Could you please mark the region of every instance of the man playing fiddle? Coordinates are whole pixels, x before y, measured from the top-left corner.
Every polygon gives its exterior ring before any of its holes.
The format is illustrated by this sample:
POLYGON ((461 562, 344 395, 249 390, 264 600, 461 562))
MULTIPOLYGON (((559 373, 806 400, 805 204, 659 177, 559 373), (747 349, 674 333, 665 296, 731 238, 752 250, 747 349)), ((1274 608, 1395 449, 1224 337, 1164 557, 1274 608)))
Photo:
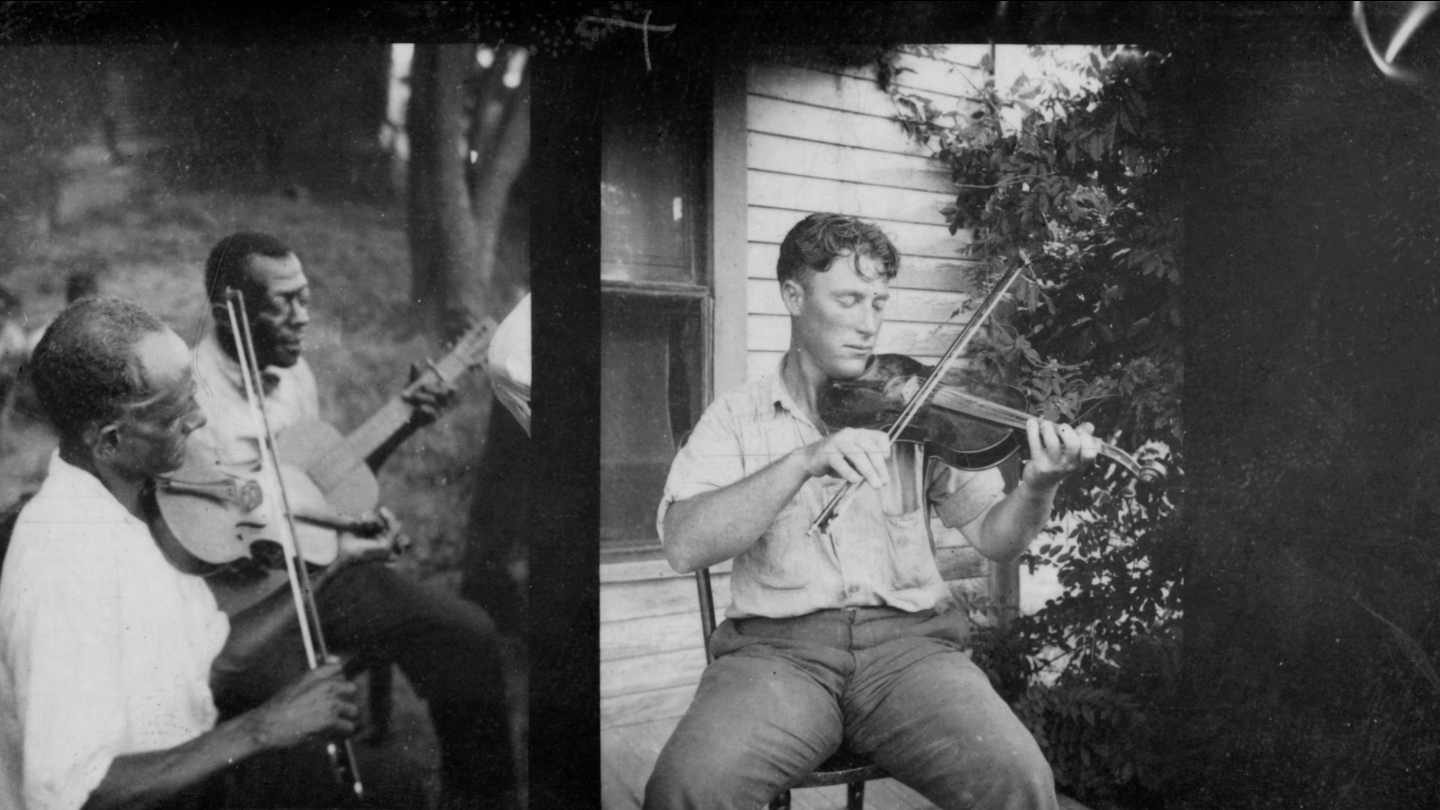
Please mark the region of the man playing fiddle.
POLYGON ((210 686, 214 666, 269 642, 261 636, 227 639, 229 624, 201 577, 182 572, 184 552, 151 533, 145 499, 152 480, 179 467, 188 435, 203 424, 186 347, 176 334, 138 306, 115 298, 89 298, 71 306, 57 318, 33 353, 31 368, 38 397, 61 437, 46 480, 18 517, 0 577, 0 806, 26 810, 223 806, 226 799, 222 771, 257 754, 354 732, 354 690, 334 663, 302 675, 258 707, 219 724, 210 686))
MULTIPOLYGON (((907 514, 887 514, 880 491, 888 482, 889 439, 881 431, 848 429, 827 433, 817 411, 817 397, 827 380, 859 378, 870 365, 899 261, 898 251, 877 227, 849 217, 815 213, 795 226, 782 242, 777 268, 782 298, 791 319, 791 344, 775 374, 747 384, 711 404, 672 464, 657 518, 667 558, 682 574, 732 558, 732 603, 710 642, 715 661, 705 670, 694 701, 660 755, 646 791, 645 808, 753 808, 764 804, 826 760, 843 743, 943 808, 1055 808, 1053 774, 1034 740, 967 655, 968 617, 954 603, 933 559, 924 507, 907 514), (844 481, 860 484, 853 502, 823 532, 808 528, 844 481)), ((1088 424, 1077 429, 1032 419, 1027 425, 1030 455, 1019 484, 1007 494, 999 471, 962 472, 940 466, 928 476, 928 495, 945 525, 958 528, 981 554, 1000 563, 1016 559, 1045 525, 1060 482, 1092 461, 1098 449, 1088 424)))
MULTIPOLYGON (((386 565, 390 548, 348 534, 342 537, 342 557, 357 562, 328 573, 315 590, 323 630, 332 650, 397 664, 427 703, 442 751, 441 772, 447 808, 494 806, 495 797, 514 789, 508 719, 497 637, 492 620, 473 603, 418 585, 386 565)), ((195 348, 198 397, 208 421, 194 436, 205 454, 226 464, 243 466, 257 461, 260 438, 246 399, 225 298, 227 287, 241 292, 264 387, 263 396, 271 430, 276 434, 321 414, 315 378, 302 355, 303 337, 310 318, 310 287, 299 258, 286 246, 268 234, 238 233, 220 240, 209 255, 204 276, 216 328, 195 348)), ((287 645, 276 645, 285 656, 236 675, 235 681, 246 683, 226 709, 241 708, 262 697, 305 663, 287 645)), ((424 386, 408 400, 413 409, 410 421, 365 460, 376 470, 407 435, 434 420, 453 392, 439 385, 424 386)), ((248 610, 239 612, 231 621, 246 623, 248 610)), ((291 628, 298 642, 298 623, 291 628)))

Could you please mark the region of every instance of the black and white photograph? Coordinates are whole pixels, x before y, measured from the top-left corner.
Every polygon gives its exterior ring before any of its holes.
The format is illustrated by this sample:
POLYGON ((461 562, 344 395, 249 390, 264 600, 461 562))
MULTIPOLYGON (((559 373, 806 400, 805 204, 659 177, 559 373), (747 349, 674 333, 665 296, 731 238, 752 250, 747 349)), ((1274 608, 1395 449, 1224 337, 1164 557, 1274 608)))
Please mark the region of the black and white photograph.
POLYGON ((1430 2, 590 2, 370 4, 0 3, 0 810, 466 809, 1355 810, 1440 807, 1440 139, 1440 7, 1430 2))
POLYGON ((1440 36, 1430 3, 1268 3, 886 4, 696 12, 711 37, 755 23, 754 35, 705 48, 705 69, 694 67, 696 37, 676 46, 684 14, 634 16, 648 38, 643 73, 606 68, 601 115, 600 757, 602 807, 1012 808, 1427 807, 1438 801, 1434 432, 1427 424, 1436 389, 1435 144, 1440 36))
POLYGON ((0 454, 6 564, 0 577, 0 805, 8 808, 247 807, 520 808, 526 806, 527 566, 531 360, 528 244, 529 50, 511 43, 33 45, 3 48, 0 196, 5 345, 0 454))

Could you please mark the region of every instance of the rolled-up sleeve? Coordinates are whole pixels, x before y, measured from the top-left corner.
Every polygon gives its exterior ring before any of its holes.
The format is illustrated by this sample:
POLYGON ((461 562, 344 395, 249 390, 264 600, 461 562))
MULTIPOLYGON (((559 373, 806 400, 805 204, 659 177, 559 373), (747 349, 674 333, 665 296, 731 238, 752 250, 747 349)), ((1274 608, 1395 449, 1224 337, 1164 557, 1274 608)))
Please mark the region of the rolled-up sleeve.
POLYGON ((671 466, 657 514, 657 534, 664 541, 664 521, 671 504, 731 485, 743 478, 745 469, 741 441, 732 411, 733 403, 728 399, 721 399, 709 408, 678 452, 671 466))

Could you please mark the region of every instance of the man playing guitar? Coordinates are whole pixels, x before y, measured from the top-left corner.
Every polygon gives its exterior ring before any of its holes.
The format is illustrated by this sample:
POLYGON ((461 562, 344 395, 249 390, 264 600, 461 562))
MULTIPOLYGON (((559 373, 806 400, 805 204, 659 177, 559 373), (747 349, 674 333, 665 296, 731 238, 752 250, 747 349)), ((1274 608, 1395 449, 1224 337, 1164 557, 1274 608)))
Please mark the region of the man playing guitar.
MULTIPOLYGON (((347 564, 327 575, 316 589, 317 612, 332 650, 397 664, 426 701, 441 747, 445 808, 489 806, 514 786, 508 720, 497 638, 492 620, 473 603, 421 586, 385 565, 392 551, 388 539, 399 536, 392 526, 381 541, 342 534, 340 555, 347 564)), ((245 395, 233 333, 224 304, 227 287, 241 292, 263 383, 263 396, 272 434, 279 435, 320 419, 316 380, 301 354, 306 326, 310 320, 310 289, 298 256, 273 236, 239 232, 218 242, 205 266, 205 283, 216 327, 194 350, 197 398, 209 422, 191 438, 221 464, 243 466, 257 461, 261 442, 245 395)), ((276 644, 273 659, 232 676, 235 688, 216 697, 223 713, 239 711, 263 699, 304 664, 294 644, 276 644)), ((411 433, 434 420, 454 394, 444 381, 412 384, 404 399, 410 410, 400 426, 363 456, 372 471, 411 433)), ((233 624, 244 625, 257 609, 240 608, 230 617, 233 624)))

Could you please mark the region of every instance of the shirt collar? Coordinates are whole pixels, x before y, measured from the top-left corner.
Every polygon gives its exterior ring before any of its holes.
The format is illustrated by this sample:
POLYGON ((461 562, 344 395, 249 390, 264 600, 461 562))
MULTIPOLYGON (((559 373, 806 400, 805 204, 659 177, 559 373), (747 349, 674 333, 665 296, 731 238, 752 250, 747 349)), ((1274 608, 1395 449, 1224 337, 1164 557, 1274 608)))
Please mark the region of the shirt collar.
POLYGON ((814 425, 806 414, 799 408, 785 382, 784 371, 789 354, 788 350, 781 358, 769 382, 766 394, 767 403, 778 412, 784 412, 797 419, 818 429, 818 425, 814 425))
POLYGON ((46 480, 47 488, 61 497, 84 499, 129 521, 138 523, 138 519, 131 515, 95 475, 62 459, 58 449, 52 452, 46 480))
MULTIPOLYGON (((219 371, 224 378, 230 382, 235 389, 243 395, 245 388, 239 362, 224 351, 219 345, 216 335, 212 332, 201 342, 196 351, 200 361, 219 371)), ((280 377, 272 367, 262 371, 262 379, 267 389, 264 393, 270 395, 279 382, 280 377)))

